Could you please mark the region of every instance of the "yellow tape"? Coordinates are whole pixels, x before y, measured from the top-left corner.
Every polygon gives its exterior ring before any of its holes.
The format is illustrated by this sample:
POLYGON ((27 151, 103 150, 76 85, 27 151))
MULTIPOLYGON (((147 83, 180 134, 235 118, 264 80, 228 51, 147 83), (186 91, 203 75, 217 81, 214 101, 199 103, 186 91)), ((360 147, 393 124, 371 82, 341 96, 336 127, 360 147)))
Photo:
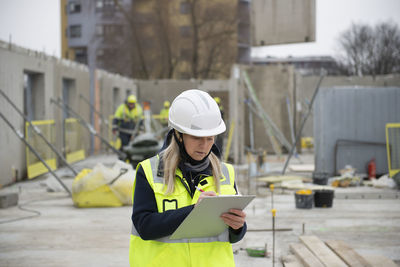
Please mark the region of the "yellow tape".
MULTIPOLYGON (((385 131, 386 133, 386 142, 387 154, 388 164, 389 176, 392 177, 398 173, 399 171, 400 173, 400 169, 393 169, 394 166, 392 166, 392 154, 393 152, 390 148, 391 146, 389 138, 389 130, 392 129, 398 129, 398 131, 393 130, 393 133, 396 134, 396 132, 400 131, 400 123, 388 123, 387 122, 385 131)), ((396 140, 400 140, 400 135, 398 136, 397 136, 396 140)), ((400 159, 396 159, 399 160, 400 160, 400 159)))

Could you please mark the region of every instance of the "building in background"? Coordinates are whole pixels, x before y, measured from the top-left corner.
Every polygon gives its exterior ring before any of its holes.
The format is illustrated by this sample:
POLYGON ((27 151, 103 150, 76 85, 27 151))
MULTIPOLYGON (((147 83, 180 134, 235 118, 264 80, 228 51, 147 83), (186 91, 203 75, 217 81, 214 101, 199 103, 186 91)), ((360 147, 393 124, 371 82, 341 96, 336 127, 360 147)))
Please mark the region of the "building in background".
MULTIPOLYGON (((62 58, 71 59, 75 61, 102 69, 122 74, 129 74, 126 70, 124 63, 124 59, 125 55, 118 53, 119 47, 123 44, 126 35, 125 28, 125 21, 123 15, 115 6, 113 0, 92 0, 88 1, 76 0, 61 0, 62 36, 62 58), (107 56, 114 58, 114 65, 109 66, 104 64, 102 59, 107 56)), ((130 0, 120 0, 122 6, 130 6, 130 0)))
POLYGON ((277 4, 271 0, 217 0, 213 1, 203 0, 171 0, 167 1, 147 0, 62 0, 63 53, 63 58, 72 58, 77 61, 113 72, 140 79, 187 79, 191 78, 202 79, 228 78, 233 64, 238 63, 247 64, 251 62, 250 51, 252 46, 294 42, 307 42, 315 40, 315 0, 282 0, 277 4), (274 14, 266 17, 265 14, 274 14))
POLYGON ((309 57, 298 57, 276 58, 272 57, 260 58, 252 58, 253 64, 258 65, 274 65, 278 64, 285 65, 293 65, 298 72, 303 75, 319 75, 322 69, 326 70, 329 75, 340 75, 341 73, 339 67, 334 59, 330 56, 311 56, 309 57))

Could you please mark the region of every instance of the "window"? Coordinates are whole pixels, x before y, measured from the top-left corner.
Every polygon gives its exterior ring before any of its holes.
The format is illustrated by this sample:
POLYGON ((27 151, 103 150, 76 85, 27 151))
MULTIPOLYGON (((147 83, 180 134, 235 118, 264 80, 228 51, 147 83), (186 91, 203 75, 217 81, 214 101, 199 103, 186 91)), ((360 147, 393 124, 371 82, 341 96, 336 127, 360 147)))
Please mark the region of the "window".
POLYGON ((126 99, 132 94, 131 91, 132 90, 128 88, 127 90, 126 88, 126 99))
POLYGON ((100 48, 96 50, 96 53, 97 57, 101 58, 102 57, 103 57, 105 53, 104 51, 105 50, 100 48))
POLYGON ((81 5, 80 3, 75 1, 72 1, 68 3, 68 13, 71 14, 76 13, 80 13, 81 11, 81 5))
POLYGON ((123 31, 122 29, 122 25, 117 25, 113 24, 115 25, 104 25, 104 34, 108 36, 121 35, 122 35, 123 31))
POLYGON ((75 51, 75 61, 79 62, 80 63, 87 64, 87 52, 86 48, 78 48, 74 49, 75 51))
POLYGON ((188 14, 190 10, 190 3, 188 2, 181 2, 180 5, 180 13, 183 14, 188 14))
POLYGON ((103 0, 97 0, 96 3, 96 10, 102 10, 103 8, 103 0))
POLYGON ((190 37, 191 35, 191 27, 189 26, 181 26, 180 29, 180 35, 183 37, 190 37))
POLYGON ((95 30, 96 36, 103 36, 104 32, 103 25, 99 24, 97 24, 95 30))
POLYGON ((118 87, 114 87, 113 90, 113 110, 116 110, 120 103, 120 89, 118 87))
POLYGON ((115 7, 114 4, 113 0, 96 0, 96 12, 111 11, 113 11, 115 7))
POLYGON ((69 29, 70 38, 76 38, 81 37, 82 33, 82 29, 81 25, 71 25, 69 29))

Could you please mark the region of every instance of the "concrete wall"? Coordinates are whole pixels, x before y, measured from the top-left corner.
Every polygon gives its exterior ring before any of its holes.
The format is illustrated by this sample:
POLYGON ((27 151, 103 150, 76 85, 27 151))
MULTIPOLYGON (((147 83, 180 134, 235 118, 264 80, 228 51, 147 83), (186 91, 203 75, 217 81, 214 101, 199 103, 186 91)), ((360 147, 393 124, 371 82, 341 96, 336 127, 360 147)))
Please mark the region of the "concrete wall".
POLYGON ((153 114, 158 114, 163 107, 163 102, 166 100, 172 102, 177 95, 186 90, 191 89, 197 89, 209 92, 211 96, 222 96, 222 104, 229 112, 229 101, 227 92, 229 91, 229 80, 157 80, 151 81, 137 80, 138 92, 138 99, 141 101, 151 100, 151 107, 153 114))
MULTIPOLYGON (((55 82, 54 67, 54 58, 43 54, 13 46, 6 43, 0 42, 0 87, 4 92, 23 113, 24 109, 24 72, 41 76, 41 81, 35 85, 40 86, 45 99, 40 103, 44 106, 40 107, 41 112, 35 116, 40 120, 53 118, 53 109, 50 105, 49 98, 54 97, 54 86, 55 82)), ((26 176, 25 155, 25 146, 3 120, 0 120, 0 147, 2 148, 0 152, 0 169, 2 170, 0 180, 1 185, 8 184, 26 176)), ((11 123, 19 132, 24 133, 24 120, 3 97, 0 97, 0 111, 11 123)))
MULTIPOLYGON (((136 82, 132 79, 115 74, 107 72, 103 70, 97 70, 96 73, 97 82, 96 86, 96 95, 98 95, 97 101, 95 101, 96 109, 101 113, 103 118, 108 122, 106 123, 99 123, 99 127, 96 127, 101 129, 101 135, 104 137, 108 137, 109 131, 107 123, 111 123, 109 120, 110 115, 113 115, 117 107, 126 100, 126 95, 133 94, 137 95, 137 86, 136 82), (118 91, 118 94, 113 93, 114 90, 118 91)), ((95 116, 96 119, 95 122, 100 120, 99 116, 95 116)))
MULTIPOLYGON (((254 66, 250 68, 246 68, 256 94, 263 109, 269 116, 274 123, 283 134, 286 139, 291 143, 290 126, 286 100, 287 98, 292 99, 293 97, 294 79, 294 70, 293 66, 275 65, 269 66, 254 66)), ((268 136, 266 128, 262 120, 253 113, 254 143, 256 150, 265 151, 273 153, 273 148, 268 136)), ((247 105, 244 108, 245 115, 243 128, 250 129, 249 120, 249 109, 247 105)), ((245 146, 250 148, 250 133, 247 129, 245 132, 245 146)), ((249 92, 246 86, 243 87, 246 99, 250 97, 249 92)))
MULTIPOLYGON (((80 95, 82 95, 89 100, 89 69, 84 65, 78 64, 72 61, 53 59, 54 73, 48 75, 53 75, 53 95, 45 99, 50 103, 50 98, 55 99, 53 100, 62 99, 66 103, 86 121, 90 123, 90 110, 88 106, 80 100, 80 95), (63 80, 67 79, 73 81, 74 87, 69 99, 64 99, 63 92, 63 80)), ((54 119, 56 124, 56 136, 57 148, 62 149, 64 144, 63 125, 63 111, 53 103, 48 110, 52 113, 47 116, 48 119, 54 119)), ((83 127, 82 132, 83 135, 86 155, 89 153, 90 137, 87 130, 83 127)))
POLYGON ((289 43, 308 42, 315 41, 315 37, 316 5, 315 0, 281 0, 277 1, 273 0, 252 0, 252 22, 251 26, 252 30, 252 46, 258 46, 289 43))
MULTIPOLYGON (((68 101, 70 106, 86 121, 90 123, 91 113, 90 105, 83 101, 80 95, 90 100, 89 89, 90 80, 88 68, 84 65, 51 57, 41 53, 0 42, 0 88, 12 101, 24 113, 24 73, 32 74, 41 79, 36 79, 35 85, 41 90, 35 98, 35 120, 55 120, 56 134, 56 148, 61 154, 63 150, 63 112, 56 105, 51 103, 50 99, 63 99, 63 79, 73 80, 74 87, 68 101)), ((1 172, 0 187, 25 178, 26 172, 25 146, 6 123, 0 118, 0 166, 1 172)), ((102 71, 97 71, 96 88, 95 98, 92 103, 102 114, 106 118, 114 112, 113 107, 110 103, 112 96, 112 88, 118 87, 126 90, 130 89, 132 93, 136 93, 136 87, 134 81, 120 76, 102 71)), ((24 120, 1 95, 0 97, 0 111, 19 132, 24 133, 24 120)), ((87 156, 90 151, 90 133, 83 127, 82 132, 83 143, 87 156)), ((94 127, 103 137, 107 137, 105 132, 106 127, 102 127, 96 119, 94 127)), ((121 102, 126 98, 124 93, 117 101, 121 102)), ((96 148, 101 149, 101 146, 97 140, 96 148)))

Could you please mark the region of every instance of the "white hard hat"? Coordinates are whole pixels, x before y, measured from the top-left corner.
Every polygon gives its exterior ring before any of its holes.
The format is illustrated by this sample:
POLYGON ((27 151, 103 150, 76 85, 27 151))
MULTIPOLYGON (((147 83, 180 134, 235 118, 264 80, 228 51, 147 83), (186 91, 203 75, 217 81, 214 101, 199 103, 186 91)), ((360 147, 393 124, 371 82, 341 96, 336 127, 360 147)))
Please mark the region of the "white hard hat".
POLYGON ((226 129, 225 123, 222 119, 219 107, 213 98, 207 93, 196 89, 192 89, 183 92, 175 98, 171 105, 169 112, 169 126, 182 133, 200 137, 210 136, 214 136, 224 132, 226 129))

